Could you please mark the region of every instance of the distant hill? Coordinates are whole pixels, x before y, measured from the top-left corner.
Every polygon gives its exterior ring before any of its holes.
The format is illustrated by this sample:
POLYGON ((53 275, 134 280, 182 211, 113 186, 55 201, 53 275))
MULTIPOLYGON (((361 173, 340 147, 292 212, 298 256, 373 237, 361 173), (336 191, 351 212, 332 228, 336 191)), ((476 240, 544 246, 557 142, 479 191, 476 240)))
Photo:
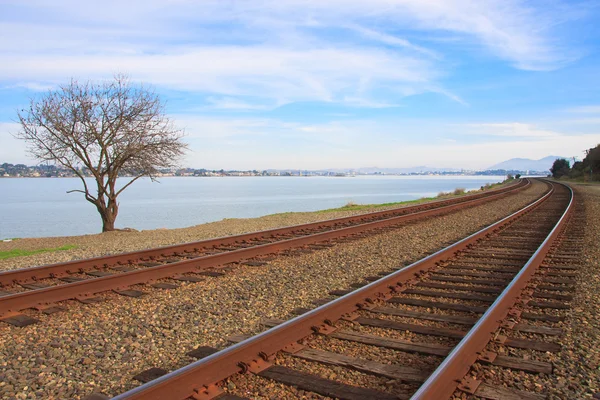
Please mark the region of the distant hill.
POLYGON ((548 171, 549 169, 557 158, 563 158, 570 159, 566 157, 556 156, 548 156, 538 160, 527 159, 525 158, 515 158, 507 160, 489 167, 485 170, 497 170, 502 169, 506 170, 527 171, 548 171))

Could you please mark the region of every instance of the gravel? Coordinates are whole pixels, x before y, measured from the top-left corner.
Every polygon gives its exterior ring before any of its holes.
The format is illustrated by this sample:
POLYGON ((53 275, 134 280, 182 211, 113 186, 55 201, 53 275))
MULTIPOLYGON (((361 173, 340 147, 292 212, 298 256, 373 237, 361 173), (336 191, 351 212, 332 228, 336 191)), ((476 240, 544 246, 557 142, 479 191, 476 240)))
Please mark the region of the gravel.
MULTIPOLYGON (((29 256, 0 260, 0 270, 8 270, 106 255, 202 240, 218 237, 233 235, 311 222, 360 214, 369 211, 367 210, 361 212, 351 211, 315 212, 282 213, 251 219, 224 219, 220 221, 178 229, 161 229, 141 231, 116 231, 90 235, 62 237, 32 238, 20 239, 9 242, 0 242, 0 251, 7 251, 15 249, 28 250, 51 249, 69 245, 77 246, 69 250, 49 252, 29 256)), ((386 208, 378 208, 370 211, 384 210, 386 208)))
MULTIPOLYGON (((280 257, 261 267, 240 266, 235 271, 220 278, 208 278, 200 284, 181 284, 177 290, 160 290, 140 285, 147 294, 140 298, 126 298, 113 293, 101 294, 106 303, 88 306, 74 302, 67 302, 69 311, 48 316, 35 313, 41 323, 22 328, 0 324, 0 398, 80 398, 93 392, 115 395, 138 385, 130 377, 152 366, 174 371, 192 361, 185 353, 198 346, 226 347, 226 337, 235 334, 252 334, 261 330, 259 321, 264 318, 284 318, 295 307, 310 307, 313 300, 327 296, 327 292, 336 288, 347 288, 352 283, 383 270, 409 263, 514 211, 537 196, 545 189, 545 185, 537 185, 512 197, 437 218, 315 252, 291 257, 280 257)), ((307 215, 297 216, 285 214, 255 220, 227 221, 181 230, 148 232, 149 238, 142 233, 116 233, 83 237, 79 256, 127 250, 255 230, 307 221, 307 215)), ((56 262, 66 255, 60 252, 36 256, 36 262, 56 262)), ((50 247, 61 245, 67 240, 76 245, 73 238, 49 239, 43 246, 50 247)), ((24 260, 13 260, 13 266, 21 262, 28 265, 24 260)), ((309 218, 322 219, 324 215, 318 214, 309 218)), ((360 328, 372 332, 377 328, 360 328)))
POLYGON ((297 389, 293 387, 277 383, 269 379, 264 378, 251 374, 245 375, 237 375, 231 378, 227 383, 227 392, 256 400, 265 400, 270 399, 287 400, 308 399, 312 400, 319 399, 331 399, 331 398, 297 389))
POLYGON ((567 313, 567 320, 562 327, 566 333, 559 339, 563 350, 554 358, 555 374, 544 383, 548 390, 550 399, 576 399, 591 398, 595 394, 600 394, 600 296, 600 238, 600 185, 575 185, 579 194, 583 196, 586 218, 583 264, 578 273, 575 296, 571 304, 571 308, 567 313))

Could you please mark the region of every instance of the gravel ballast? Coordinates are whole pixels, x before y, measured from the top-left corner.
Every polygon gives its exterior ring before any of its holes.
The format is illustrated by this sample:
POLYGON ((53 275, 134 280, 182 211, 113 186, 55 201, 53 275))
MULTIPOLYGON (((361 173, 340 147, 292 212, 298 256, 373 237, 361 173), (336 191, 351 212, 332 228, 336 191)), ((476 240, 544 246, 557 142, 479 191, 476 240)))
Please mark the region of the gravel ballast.
POLYGON ((595 397, 600 399, 600 223, 600 185, 574 185, 578 194, 583 196, 586 220, 584 246, 582 265, 578 272, 576 288, 570 309, 566 314, 567 318, 562 327, 565 331, 564 335, 560 337, 559 342, 563 348, 553 360, 554 373, 544 385, 548 390, 550 399, 582 399, 595 397))
MULTIPOLYGON (((261 267, 242 266, 220 278, 209 278, 199 284, 183 284, 176 290, 160 290, 143 287, 148 295, 135 299, 122 297, 113 293, 103 294, 106 303, 88 306, 74 302, 66 303, 69 311, 48 316, 36 314, 42 323, 21 328, 0 324, 0 398, 80 398, 93 392, 115 395, 139 385, 130 377, 150 367, 159 367, 171 371, 193 361, 184 353, 198 346, 226 347, 226 337, 235 334, 251 334, 261 330, 259 321, 264 318, 285 318, 292 309, 299 307, 311 307, 311 301, 326 296, 331 289, 343 289, 367 276, 411 262, 475 231, 509 214, 540 195, 546 187, 541 183, 531 188, 507 198, 434 219, 311 253, 292 257, 280 257, 261 267)), ((146 239, 135 244, 138 233, 114 232, 117 239, 100 240, 98 249, 92 248, 96 239, 111 235, 87 236, 80 240, 89 243, 78 248, 84 255, 49 253, 23 258, 28 260, 7 260, 1 265, 26 266, 36 263, 59 262, 61 257, 77 258, 117 251, 122 251, 257 230, 309 221, 307 217, 285 214, 253 220, 228 221, 191 228, 194 232, 153 231, 157 242, 146 239)), ((56 244, 45 243, 43 247, 55 247, 67 243, 64 238, 55 238, 56 244)), ((313 220, 335 217, 331 215, 316 214, 313 220)))

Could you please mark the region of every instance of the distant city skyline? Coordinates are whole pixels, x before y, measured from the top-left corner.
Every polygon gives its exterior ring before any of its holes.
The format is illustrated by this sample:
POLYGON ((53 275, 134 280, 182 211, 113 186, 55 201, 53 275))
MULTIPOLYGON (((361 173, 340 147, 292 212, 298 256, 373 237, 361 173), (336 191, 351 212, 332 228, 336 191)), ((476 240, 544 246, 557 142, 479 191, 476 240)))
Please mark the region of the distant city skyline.
MULTIPOLYGON (((519 158, 507 160, 484 169, 475 170, 456 167, 452 168, 438 168, 427 166, 417 166, 401 168, 380 168, 375 166, 352 168, 296 169, 278 169, 274 168, 260 169, 244 169, 216 168, 212 169, 202 168, 181 167, 159 169, 156 176, 262 176, 299 175, 322 176, 357 175, 433 175, 439 174, 450 175, 505 175, 511 173, 540 174, 547 174, 550 168, 556 159, 566 157, 556 156, 548 156, 538 160, 519 158)), ((0 177, 78 177, 75 173, 69 169, 52 163, 44 163, 33 165, 5 163, 0 159, 0 177)), ((84 176, 94 176, 85 167, 79 166, 78 168, 84 176)))
POLYGON ((383 168, 399 168, 425 165, 433 167, 479 169, 516 157, 538 159, 553 154, 582 158, 583 151, 600 143, 600 17, 599 4, 588 1, 448 0, 298 1, 182 1, 80 2, 61 0, 52 3, 7 0, 0 3, 0 160, 30 165, 36 163, 27 155, 25 145, 9 134, 18 130, 15 111, 28 105, 28 99, 75 78, 81 81, 107 79, 119 72, 155 88, 167 104, 166 113, 186 132, 191 151, 180 164, 185 167, 215 169, 306 169, 357 168, 373 165, 383 168))

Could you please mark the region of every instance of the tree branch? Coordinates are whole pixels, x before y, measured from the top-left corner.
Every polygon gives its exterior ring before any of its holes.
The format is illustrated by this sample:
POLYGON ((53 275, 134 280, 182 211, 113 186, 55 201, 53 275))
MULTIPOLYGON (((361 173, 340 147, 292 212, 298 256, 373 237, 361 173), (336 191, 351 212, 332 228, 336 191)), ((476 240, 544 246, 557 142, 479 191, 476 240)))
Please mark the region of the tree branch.
POLYGON ((141 174, 143 175, 139 175, 134 178, 124 186, 116 193, 115 198, 124 190, 141 177, 146 176, 145 174, 141 174))

